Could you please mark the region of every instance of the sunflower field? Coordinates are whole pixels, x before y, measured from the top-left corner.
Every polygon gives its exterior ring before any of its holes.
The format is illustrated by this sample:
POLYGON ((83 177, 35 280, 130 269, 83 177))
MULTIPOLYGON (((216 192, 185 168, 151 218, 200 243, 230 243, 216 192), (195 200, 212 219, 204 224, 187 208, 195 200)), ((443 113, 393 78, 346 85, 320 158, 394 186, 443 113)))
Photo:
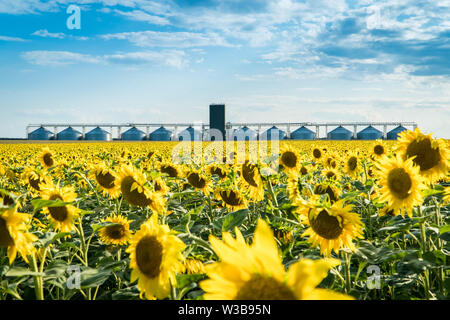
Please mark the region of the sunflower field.
POLYGON ((259 156, 257 161, 248 156, 254 151, 261 152, 256 144, 245 142, 246 156, 238 161, 240 150, 233 141, 234 149, 202 155, 212 142, 203 142, 188 158, 174 159, 171 153, 177 142, 138 142, 12 143, 0 144, 0 300, 136 300, 140 299, 203 300, 297 300, 326 299, 388 300, 447 299, 450 294, 450 207, 449 142, 417 130, 401 132, 398 141, 280 141, 278 153, 259 156))

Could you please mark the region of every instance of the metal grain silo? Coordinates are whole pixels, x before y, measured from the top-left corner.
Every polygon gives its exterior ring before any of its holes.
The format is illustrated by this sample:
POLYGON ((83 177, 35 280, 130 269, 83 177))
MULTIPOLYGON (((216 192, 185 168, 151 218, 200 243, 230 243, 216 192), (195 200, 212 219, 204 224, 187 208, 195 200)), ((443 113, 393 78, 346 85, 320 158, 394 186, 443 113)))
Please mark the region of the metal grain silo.
POLYGON ((234 132, 233 136, 233 140, 236 141, 248 141, 257 140, 257 132, 251 129, 246 126, 245 126, 234 132))
POLYGON ((165 129, 163 126, 150 133, 149 138, 149 140, 156 141, 171 141, 172 131, 165 129))
POLYGON ((85 134, 85 140, 105 141, 110 141, 111 139, 111 134, 108 132, 104 130, 99 127, 97 127, 85 134))
POLYGON ((341 126, 339 126, 327 134, 327 139, 332 140, 351 140, 353 133, 347 129, 341 126))
POLYGON ((82 133, 76 130, 71 127, 68 127, 57 134, 57 140, 81 140, 82 138, 82 133))
POLYGON ((394 129, 388 132, 387 135, 387 139, 390 140, 396 140, 398 138, 398 134, 402 132, 408 130, 402 126, 399 126, 394 129))
POLYGON ((140 141, 144 140, 146 134, 141 130, 140 130, 135 127, 133 127, 122 133, 121 138, 122 140, 127 141, 140 141))
POLYGON ((291 139, 300 140, 314 140, 315 138, 315 132, 309 129, 304 126, 303 126, 292 132, 290 137, 291 139))
POLYGON ((272 127, 261 134, 259 138, 261 140, 273 140, 271 139, 277 140, 281 140, 286 138, 286 133, 282 130, 279 129, 275 126, 272 127))
POLYGON ((182 131, 178 134, 178 140, 181 141, 201 141, 202 139, 202 133, 197 130, 196 130, 190 126, 191 127, 189 127, 182 131))
POLYGON ((35 130, 28 134, 28 139, 31 140, 49 140, 53 137, 53 133, 50 131, 41 126, 41 127, 35 130))
POLYGON ((375 128, 370 125, 366 128, 357 133, 357 139, 362 140, 372 140, 381 139, 383 135, 381 131, 375 128))

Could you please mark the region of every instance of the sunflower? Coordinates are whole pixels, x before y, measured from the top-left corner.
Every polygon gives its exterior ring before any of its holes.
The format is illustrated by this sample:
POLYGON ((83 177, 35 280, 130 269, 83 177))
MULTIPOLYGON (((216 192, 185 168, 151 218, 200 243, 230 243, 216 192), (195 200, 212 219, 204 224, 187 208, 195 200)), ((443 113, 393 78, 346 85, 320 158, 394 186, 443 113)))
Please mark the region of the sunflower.
POLYGON ((287 189, 289 196, 289 198, 291 202, 295 202, 297 198, 299 198, 303 189, 303 185, 301 181, 299 179, 298 175, 292 175, 288 177, 287 182, 287 189))
POLYGON ((123 164, 120 168, 119 179, 119 183, 123 197, 129 204, 142 207, 149 206, 154 211, 161 213, 164 211, 165 202, 161 194, 154 192, 150 192, 146 185, 147 182, 145 174, 140 171, 132 165, 127 165, 123 164))
POLYGON ((412 208, 416 205, 420 205, 423 200, 421 189, 423 186, 423 179, 419 173, 420 168, 418 166, 414 166, 413 159, 409 158, 404 161, 398 154, 397 157, 392 158, 384 157, 381 161, 377 163, 377 174, 380 178, 378 183, 381 187, 379 192, 380 196, 379 200, 382 202, 387 202, 389 207, 394 210, 394 212, 403 214, 403 209, 407 211, 408 216, 412 216, 412 208))
POLYGON ((371 153, 374 158, 377 159, 387 154, 387 148, 385 144, 382 140, 378 139, 377 139, 373 145, 372 148, 372 153, 371 153))
POLYGON ((309 209, 307 219, 303 221, 310 226, 301 236, 309 236, 308 242, 312 243, 313 246, 320 246, 320 253, 330 257, 332 250, 338 255, 339 250, 344 247, 354 251, 355 247, 352 240, 358 238, 363 238, 363 224, 358 214, 351 211, 353 205, 344 205, 344 200, 339 200, 329 206, 318 203, 314 201, 309 209))
POLYGON ((220 188, 216 190, 215 194, 217 199, 223 201, 223 206, 227 208, 232 211, 235 211, 241 209, 246 209, 247 207, 247 202, 245 197, 237 188, 233 188, 229 187, 227 188, 220 188))
POLYGON ((320 149, 319 147, 313 146, 312 155, 315 160, 318 161, 322 158, 323 153, 320 149))
POLYGON ((99 230, 99 234, 101 241, 107 244, 111 245, 124 245, 128 243, 131 237, 131 233, 129 229, 129 223, 131 222, 124 217, 119 215, 115 215, 117 216, 112 216, 105 219, 101 220, 101 222, 108 222, 113 223, 104 227, 99 230))
POLYGON ((248 195, 249 199, 256 201, 260 201, 264 199, 264 191, 262 179, 258 168, 256 164, 252 164, 247 160, 241 165, 240 178, 240 186, 248 195))
POLYGON ((323 163, 324 167, 334 169, 336 169, 337 165, 336 158, 335 154, 331 153, 330 153, 324 156, 324 158, 323 163))
POLYGON ((15 208, 0 211, 0 247, 4 247, 7 248, 7 254, 9 259, 9 263, 12 264, 16 257, 18 251, 24 261, 28 262, 28 256, 35 252, 35 247, 33 246, 33 242, 39 240, 36 236, 28 232, 29 226, 29 222, 31 219, 31 215, 17 212, 15 208))
POLYGON ((183 262, 185 268, 185 272, 188 274, 200 274, 205 273, 203 262, 199 260, 189 258, 191 259, 185 259, 183 262))
MULTIPOLYGON (((65 205, 53 207, 44 207, 42 211, 43 213, 47 214, 49 219, 53 222, 55 229, 61 232, 69 232, 75 229, 73 222, 78 216, 80 210, 74 206, 70 204, 65 204, 65 205)), ((69 203, 75 201, 77 195, 75 192, 73 187, 69 186, 61 187, 50 182, 41 186, 41 195, 42 199, 47 200, 58 200, 69 203)))
POLYGON ((357 157, 356 153, 350 153, 350 154, 347 158, 344 163, 344 170, 346 174, 354 178, 357 178, 358 174, 359 165, 358 161, 359 163, 358 155, 357 157))
POLYGON ((89 172, 89 178, 95 181, 100 191, 102 191, 105 196, 109 196, 112 199, 118 198, 120 195, 120 186, 118 183, 118 177, 116 173, 108 168, 103 164, 95 164, 89 172))
POLYGON ((10 207, 15 205, 16 203, 17 195, 14 194, 14 193, 0 189, 0 206, 6 207, 10 207))
POLYGON ((138 280, 138 285, 141 295, 148 299, 156 298, 163 299, 169 295, 171 286, 176 286, 176 273, 184 272, 184 267, 182 261, 184 258, 182 252, 186 246, 182 241, 173 234, 167 225, 158 225, 158 214, 154 212, 150 219, 146 222, 142 224, 140 230, 133 235, 131 240, 130 245, 126 251, 130 254, 131 282, 138 280))
POLYGON ((328 180, 333 181, 339 181, 340 177, 340 175, 338 171, 331 168, 327 168, 322 171, 322 175, 328 180))
POLYGON ((153 181, 154 191, 161 194, 162 195, 166 195, 169 193, 170 189, 165 182, 161 177, 157 177, 153 179, 153 181))
POLYGON ((159 164, 159 168, 160 172, 167 174, 169 177, 173 178, 177 178, 182 176, 182 172, 179 166, 171 163, 169 162, 164 162, 159 164))
POLYGON ((433 139, 431 133, 427 135, 421 133, 417 127, 414 131, 404 131, 399 134, 398 143, 399 143, 397 151, 401 154, 404 161, 408 158, 413 158, 413 163, 420 167, 420 173, 425 179, 431 183, 433 183, 441 178, 446 176, 449 168, 448 160, 450 157, 450 153, 443 139, 433 139))
POLYGON ((211 180, 207 178, 204 174, 201 173, 201 171, 192 169, 186 174, 186 178, 190 185, 194 187, 197 190, 201 191, 206 195, 210 195, 208 194, 212 191, 211 184, 211 180))
POLYGON ((340 194, 339 189, 331 183, 325 182, 326 183, 317 184, 314 186, 314 190, 313 191, 315 195, 322 195, 327 194, 331 203, 338 201, 340 194))
POLYGON ((42 165, 45 169, 51 168, 51 167, 55 166, 54 156, 52 152, 49 148, 43 148, 39 157, 39 159, 42 165))
POLYGON ((22 174, 21 176, 22 182, 25 185, 31 190, 33 194, 38 194, 41 190, 40 184, 48 184, 51 180, 51 178, 45 174, 41 174, 35 170, 31 168, 26 168, 22 174))
POLYGON ((289 174, 298 172, 300 163, 300 157, 298 153, 294 148, 289 145, 286 146, 282 148, 280 155, 279 160, 285 171, 289 174))
POLYGON ((279 252, 271 229, 263 220, 258 219, 252 245, 247 244, 238 228, 235 228, 236 239, 229 232, 223 232, 222 241, 211 235, 209 240, 220 261, 204 266, 209 279, 200 282, 200 287, 205 291, 204 300, 299 300, 334 299, 352 299, 352 297, 325 289, 316 288, 327 275, 329 269, 339 265, 339 261, 335 259, 325 259, 315 260, 303 259, 290 265, 286 272, 281 260, 279 252))
POLYGON ((208 174, 212 176, 217 175, 220 181, 226 178, 228 173, 228 170, 223 167, 216 164, 211 164, 207 166, 206 171, 208 174))
POLYGON ((444 190, 444 194, 443 198, 444 204, 446 204, 450 203, 450 185, 449 187, 445 187, 444 190))

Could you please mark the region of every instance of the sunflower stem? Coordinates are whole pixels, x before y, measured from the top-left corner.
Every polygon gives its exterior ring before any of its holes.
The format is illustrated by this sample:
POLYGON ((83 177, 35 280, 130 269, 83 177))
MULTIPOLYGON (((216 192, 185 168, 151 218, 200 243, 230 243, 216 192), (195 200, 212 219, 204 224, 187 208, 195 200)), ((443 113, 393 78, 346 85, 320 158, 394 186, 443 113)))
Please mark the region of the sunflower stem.
MULTIPOLYGON (((39 300, 44 300, 43 284, 42 277, 43 276, 37 275, 34 276, 35 291, 36 299, 39 300)), ((33 252, 32 259, 33 271, 37 273, 39 271, 36 256, 35 252, 34 254, 33 252)))
POLYGON ((345 278, 345 290, 347 294, 351 291, 351 278, 350 267, 351 255, 346 252, 342 251, 343 253, 345 264, 344 262, 345 278))
MULTIPOLYGON (((422 249, 421 256, 428 251, 427 248, 427 243, 425 227, 425 220, 423 219, 420 223, 421 241, 421 245, 422 249)), ((424 270, 424 275, 423 279, 424 285, 425 296, 428 300, 431 297, 429 289, 430 287, 429 270, 424 270)), ((423 218, 423 214, 420 204, 417 208, 418 216, 421 218, 423 218)))
POLYGON ((268 177, 267 181, 269 193, 270 193, 271 197, 272 198, 276 208, 277 215, 280 217, 281 217, 281 213, 279 207, 277 199, 275 194, 271 183, 269 178, 268 177))

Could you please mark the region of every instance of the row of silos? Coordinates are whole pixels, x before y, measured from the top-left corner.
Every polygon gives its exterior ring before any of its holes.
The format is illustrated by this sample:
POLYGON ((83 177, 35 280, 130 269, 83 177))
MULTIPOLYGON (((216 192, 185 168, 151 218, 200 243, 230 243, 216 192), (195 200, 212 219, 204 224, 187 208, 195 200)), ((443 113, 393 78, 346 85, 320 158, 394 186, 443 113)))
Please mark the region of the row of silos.
MULTIPOLYGON (((54 133, 42 127, 41 127, 28 134, 28 140, 52 140, 56 138, 56 140, 82 140, 83 136, 81 132, 69 127, 61 131, 54 136, 54 133)), ((84 135, 84 140, 99 141, 112 141, 111 134, 105 130, 104 130, 99 127, 96 128, 88 132, 84 135)), ((128 141, 140 141, 146 139, 146 133, 134 126, 121 134, 121 140, 128 141)), ((161 127, 149 134, 149 140, 156 141, 172 141, 172 132, 163 127, 161 127)), ((190 126, 189 128, 180 132, 179 136, 180 140, 184 139, 190 139, 194 137, 201 140, 201 134, 190 126)))
MULTIPOLYGON (((232 138, 235 141, 267 140, 278 139, 276 140, 288 139, 285 131, 279 129, 275 126, 271 127, 260 135, 255 131, 245 126, 241 128, 233 131, 232 138)), ((351 140, 354 134, 349 130, 340 126, 327 133, 327 140, 351 140)), ((191 126, 177 134, 177 140, 182 141, 197 141, 202 140, 202 133, 191 126)), ((382 139, 383 135, 381 131, 371 126, 369 126, 357 133, 357 140, 369 140, 382 139)), ((108 141, 112 140, 110 133, 98 127, 97 127, 85 134, 84 139, 94 141, 108 141)), ((303 126, 290 133, 290 139, 297 140, 314 140, 316 135, 314 131, 303 126)), ((146 134, 134 126, 121 134, 121 140, 128 141, 141 141, 146 139, 146 134)), ((171 141, 173 136, 173 132, 163 127, 161 127, 149 134, 149 140, 154 141, 171 141)), ((82 133, 70 127, 69 127, 56 134, 56 140, 81 140, 83 136, 82 133)), ((50 131, 41 127, 28 134, 28 140, 49 140, 54 139, 54 134, 50 131)), ((387 140, 393 140, 397 139, 399 133, 408 129, 401 126, 387 132, 387 140)))

